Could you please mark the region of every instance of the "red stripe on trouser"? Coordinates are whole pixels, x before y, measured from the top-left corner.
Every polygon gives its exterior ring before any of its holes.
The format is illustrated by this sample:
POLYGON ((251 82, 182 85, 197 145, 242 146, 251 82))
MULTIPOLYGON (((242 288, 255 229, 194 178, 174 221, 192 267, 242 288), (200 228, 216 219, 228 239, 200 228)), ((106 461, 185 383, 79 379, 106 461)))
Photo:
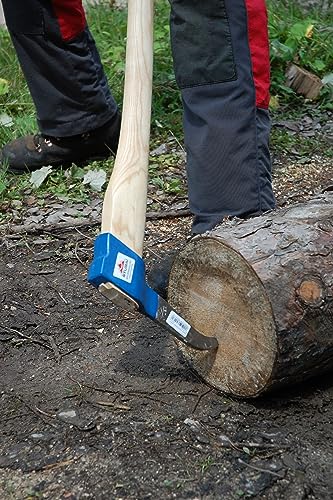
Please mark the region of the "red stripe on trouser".
POLYGON ((58 21, 60 29, 61 34, 64 41, 68 41, 72 39, 83 31, 86 26, 86 19, 84 10, 82 4, 82 0, 52 0, 53 9, 58 21))
POLYGON ((269 44, 267 22, 267 11, 265 3, 265 0, 245 0, 248 20, 248 33, 253 75, 254 79, 256 94, 256 106, 262 108, 268 108, 269 102, 270 72, 269 49, 269 44))

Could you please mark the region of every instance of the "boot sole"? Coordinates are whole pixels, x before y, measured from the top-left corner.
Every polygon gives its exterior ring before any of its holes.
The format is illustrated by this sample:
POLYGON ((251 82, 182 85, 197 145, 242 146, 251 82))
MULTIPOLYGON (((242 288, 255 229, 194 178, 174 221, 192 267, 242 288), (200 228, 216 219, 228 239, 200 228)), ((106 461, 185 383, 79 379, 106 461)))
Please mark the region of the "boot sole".
MULTIPOLYGON (((79 167, 85 166, 90 163, 94 161, 99 161, 108 160, 111 156, 104 157, 106 156, 93 157, 82 161, 76 160, 69 161, 65 163, 62 162, 58 164, 48 164, 53 168, 57 169, 61 168, 68 169, 74 164, 79 167)), ((49 166, 47 165, 42 165, 34 169, 29 170, 27 166, 25 170, 18 168, 8 167, 6 172, 17 175, 21 175, 31 173, 40 169, 44 166, 49 166)))

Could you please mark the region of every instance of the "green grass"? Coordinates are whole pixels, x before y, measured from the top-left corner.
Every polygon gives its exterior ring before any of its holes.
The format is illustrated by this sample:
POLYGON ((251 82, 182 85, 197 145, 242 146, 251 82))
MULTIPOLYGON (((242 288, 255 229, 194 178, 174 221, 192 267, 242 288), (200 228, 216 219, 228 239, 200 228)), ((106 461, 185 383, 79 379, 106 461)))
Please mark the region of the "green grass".
MULTIPOLYGON (((322 78, 333 73, 333 2, 328 10, 324 11, 322 6, 325 2, 318 2, 318 7, 305 12, 298 6, 297 2, 268 0, 269 14, 269 29, 271 50, 272 94, 281 96, 284 101, 293 102, 297 105, 302 104, 292 91, 284 86, 284 73, 288 64, 293 62, 322 78)), ((324 89, 320 98, 322 106, 332 107, 332 92, 324 89)))
POLYGON ((288 156, 297 154, 299 157, 303 157, 307 160, 315 155, 328 158, 333 158, 333 147, 323 141, 323 142, 314 137, 304 137, 300 135, 292 135, 283 129, 277 128, 273 128, 271 134, 271 141, 273 145, 274 153, 280 156, 288 156))
MULTIPOLYGON (((270 0, 268 4, 271 42, 272 80, 272 93, 275 105, 273 115, 283 119, 321 112, 332 107, 332 87, 327 87, 315 103, 308 103, 284 86, 284 73, 288 62, 295 61, 322 77, 332 72, 333 68, 333 8, 325 14, 319 9, 305 13, 296 6, 295 2, 270 0)), ((177 142, 183 143, 181 101, 174 77, 169 39, 169 5, 167 0, 157 0, 155 4, 156 14, 155 19, 154 78, 151 144, 153 148, 173 136, 177 142)), ((27 86, 19 68, 9 35, 5 30, 0 30, 0 115, 8 115, 13 121, 12 125, 7 127, 0 124, 0 146, 14 138, 37 130, 34 107, 27 86)), ((88 14, 89 25, 94 35, 111 88, 117 102, 121 103, 123 87, 126 34, 126 13, 101 6, 90 10, 88 14)), ((0 171, 0 203, 5 204, 12 199, 21 199, 32 194, 42 203, 48 195, 61 200, 67 199, 85 201, 94 195, 90 188, 82 184, 82 174, 90 168, 103 168, 110 172, 114 163, 110 161, 91 165, 82 171, 74 168, 66 172, 60 171, 54 172, 37 191, 33 189, 29 182, 29 175, 18 177, 7 174, 4 170, 0 171)), ((184 195, 184 187, 177 177, 173 179, 168 168, 179 164, 179 157, 170 155, 153 158, 150 170, 151 184, 164 191, 176 195, 184 195)), ((306 155, 315 149, 324 155, 331 154, 331 150, 327 152, 326 146, 313 140, 289 135, 286 131, 277 129, 272 132, 272 148, 279 153, 290 151, 296 147, 306 155)))

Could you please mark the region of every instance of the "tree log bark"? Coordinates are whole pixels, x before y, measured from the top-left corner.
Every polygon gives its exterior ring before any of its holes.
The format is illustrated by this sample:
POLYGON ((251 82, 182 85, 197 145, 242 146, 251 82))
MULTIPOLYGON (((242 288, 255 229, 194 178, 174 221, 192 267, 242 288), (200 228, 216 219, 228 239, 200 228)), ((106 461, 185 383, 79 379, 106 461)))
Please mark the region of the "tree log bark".
POLYGON ((169 303, 178 310, 188 322, 204 334, 218 338, 219 348, 215 353, 199 352, 178 343, 179 348, 188 362, 206 382, 219 390, 241 397, 254 397, 276 387, 302 381, 309 377, 333 369, 333 193, 328 192, 309 202, 285 209, 281 209, 246 221, 232 221, 190 241, 177 257, 171 270, 168 295, 169 303))

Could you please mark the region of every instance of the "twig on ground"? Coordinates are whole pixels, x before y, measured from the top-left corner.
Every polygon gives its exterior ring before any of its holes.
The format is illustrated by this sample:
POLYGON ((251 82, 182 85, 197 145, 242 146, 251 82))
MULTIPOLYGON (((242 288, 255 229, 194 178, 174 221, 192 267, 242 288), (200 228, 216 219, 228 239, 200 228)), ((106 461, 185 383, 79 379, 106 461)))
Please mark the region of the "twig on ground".
POLYGON ((56 290, 56 291, 61 299, 65 304, 68 304, 68 302, 63 295, 62 295, 60 291, 56 290))
MULTIPOLYGON (((68 376, 68 378, 79 385, 88 389, 95 390, 93 391, 109 394, 125 397, 130 397, 128 396, 134 397, 138 396, 166 405, 170 405, 171 403, 153 397, 154 392, 139 391, 131 390, 125 393, 120 393, 119 390, 112 390, 90 385, 88 384, 78 382, 74 379, 68 376)), ((163 393, 158 392, 159 395, 163 396, 163 393)))
POLYGON ((17 335, 21 338, 19 339, 11 338, 12 341, 19 343, 23 343, 28 341, 32 343, 34 343, 40 345, 46 349, 53 351, 52 347, 37 339, 35 339, 30 336, 26 335, 19 331, 15 329, 8 327, 4 326, 0 326, 0 332, 2 331, 1 330, 6 332, 8 333, 12 333, 17 335))
POLYGON ((192 414, 194 414, 202 400, 207 394, 211 393, 213 389, 211 388, 200 395, 197 400, 192 411, 192 414))
POLYGON ((270 474, 279 478, 282 479, 284 478, 284 475, 282 475, 268 469, 266 469, 252 465, 246 462, 239 458, 238 461, 240 463, 248 467, 257 471, 258 471, 270 474))
POLYGON ((84 268, 87 268, 87 266, 81 259, 78 255, 78 251, 79 241, 77 241, 74 249, 74 253, 76 258, 84 268))
POLYGON ((101 401, 85 400, 85 402, 97 407, 101 408, 113 407, 111 408, 128 411, 132 410, 130 409, 132 408, 128 406, 107 401, 101 401))
POLYGON ((42 415, 47 416, 47 417, 52 419, 56 419, 56 415, 53 415, 44 411, 40 409, 36 406, 35 407, 36 411, 40 413, 42 415))
POLYGON ((91 236, 86 235, 83 233, 77 228, 75 228, 75 231, 86 239, 91 240, 89 241, 94 241, 94 238, 89 237, 91 236))
POLYGON ((53 289, 58 295, 63 302, 67 305, 68 305, 68 302, 59 290, 52 285, 47 279, 48 278, 45 278, 47 282, 49 287, 53 289))
MULTIPOLYGON (((78 395, 80 399, 80 404, 83 402, 87 403, 99 408, 104 407, 111 407, 115 409, 124 410, 128 411, 132 409, 131 408, 125 405, 120 404, 110 401, 96 401, 88 399, 84 397, 84 389, 82 388, 86 387, 83 385, 78 381, 74 379, 69 375, 67 375, 67 378, 77 385, 79 389, 79 393, 78 395)), ((117 391, 115 400, 119 396, 118 391, 117 391)))
POLYGON ((74 352, 79 351, 80 349, 78 346, 77 348, 73 348, 73 349, 67 352, 61 354, 61 356, 62 358, 71 354, 74 352))
POLYGON ((39 470, 50 470, 52 469, 66 466, 78 460, 79 460, 80 457, 76 458, 75 458, 54 463, 55 464, 49 464, 44 466, 39 470))
POLYGON ((62 356, 56 343, 53 337, 49 335, 43 335, 42 338, 46 339, 49 343, 53 351, 57 363, 60 363, 61 361, 62 356))
POLYGON ((223 442, 218 443, 225 448, 230 448, 234 449, 238 451, 244 451, 244 448, 252 449, 256 450, 265 449, 273 450, 284 449, 288 449, 289 445, 284 444, 266 443, 244 442, 233 442, 228 436, 223 436, 223 442))
POLYGON ((30 272, 30 275, 35 276, 41 275, 45 275, 54 274, 55 272, 55 270, 40 270, 42 271, 34 272, 30 272))
POLYGON ((81 404, 84 399, 83 394, 83 389, 82 385, 78 381, 74 379, 69 375, 67 375, 67 378, 77 385, 79 389, 79 400, 80 398, 79 404, 81 404))
POLYGON ((58 427, 54 424, 43 418, 43 416, 47 416, 47 418, 54 418, 54 416, 46 413, 36 407, 35 408, 25 401, 22 397, 17 394, 12 394, 12 396, 13 396, 17 399, 27 408, 37 417, 41 419, 46 425, 49 425, 54 428, 58 427))
MULTIPOLYGON (((88 220, 80 220, 55 224, 38 224, 34 223, 25 225, 9 225, 1 227, 1 236, 9 238, 10 236, 14 236, 26 234, 32 234, 49 233, 55 236, 56 231, 63 231, 61 232, 76 230, 79 228, 91 228, 100 225, 100 218, 96 219, 88 220)), ((149 220, 153 220, 188 217, 192 214, 189 209, 185 209, 181 210, 175 210, 155 212, 148 212, 146 219, 149 220)))
POLYGON ((186 152, 183 146, 178 139, 174 134, 171 129, 170 131, 169 129, 169 132, 176 142, 177 144, 185 155, 186 152))

